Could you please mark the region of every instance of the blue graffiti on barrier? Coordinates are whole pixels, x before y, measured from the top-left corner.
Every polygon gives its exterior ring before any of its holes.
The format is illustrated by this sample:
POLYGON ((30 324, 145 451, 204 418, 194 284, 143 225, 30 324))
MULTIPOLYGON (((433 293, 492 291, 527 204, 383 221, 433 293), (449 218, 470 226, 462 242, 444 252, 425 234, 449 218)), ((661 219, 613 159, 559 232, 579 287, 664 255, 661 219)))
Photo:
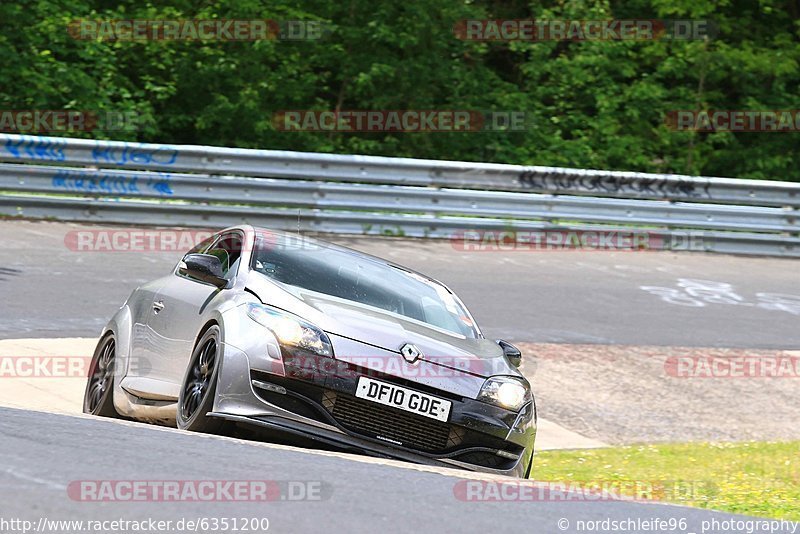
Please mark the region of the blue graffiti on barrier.
POLYGON ((65 161, 64 149, 66 146, 66 141, 53 138, 28 136, 5 137, 5 142, 2 144, 4 151, 16 158, 33 160, 50 161, 65 161))
POLYGON ((156 176, 143 179, 137 176, 105 171, 90 171, 57 170, 52 179, 53 187, 66 190, 90 193, 123 194, 142 194, 142 189, 148 193, 156 193, 160 196, 172 196, 173 192, 170 182, 170 174, 160 173, 156 176))
POLYGON ((103 141, 98 141, 92 151, 92 157, 94 161, 100 164, 112 164, 116 165, 139 164, 144 164, 173 165, 176 161, 178 157, 178 150, 170 147, 137 143, 121 143, 116 146, 109 147, 103 141))

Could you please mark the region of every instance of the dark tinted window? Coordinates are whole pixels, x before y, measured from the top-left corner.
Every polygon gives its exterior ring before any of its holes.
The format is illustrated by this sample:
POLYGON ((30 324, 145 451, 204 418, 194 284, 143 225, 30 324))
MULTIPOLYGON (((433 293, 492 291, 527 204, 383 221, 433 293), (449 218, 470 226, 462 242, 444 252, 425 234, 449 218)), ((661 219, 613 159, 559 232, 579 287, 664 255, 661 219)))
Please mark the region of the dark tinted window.
POLYGON ((280 283, 376 307, 456 333, 472 338, 479 336, 463 306, 444 286, 424 277, 348 251, 327 246, 317 242, 272 235, 259 235, 256 240, 252 269, 280 283))

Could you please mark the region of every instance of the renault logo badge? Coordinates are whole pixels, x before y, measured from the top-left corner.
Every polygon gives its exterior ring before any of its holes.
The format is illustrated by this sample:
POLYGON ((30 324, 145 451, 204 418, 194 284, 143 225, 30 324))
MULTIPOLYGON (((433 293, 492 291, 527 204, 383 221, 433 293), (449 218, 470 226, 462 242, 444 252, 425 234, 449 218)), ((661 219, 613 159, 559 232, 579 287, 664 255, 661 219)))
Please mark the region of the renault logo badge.
POLYGON ((399 349, 404 359, 409 363, 415 363, 422 355, 421 351, 415 346, 411 344, 406 343, 399 349))

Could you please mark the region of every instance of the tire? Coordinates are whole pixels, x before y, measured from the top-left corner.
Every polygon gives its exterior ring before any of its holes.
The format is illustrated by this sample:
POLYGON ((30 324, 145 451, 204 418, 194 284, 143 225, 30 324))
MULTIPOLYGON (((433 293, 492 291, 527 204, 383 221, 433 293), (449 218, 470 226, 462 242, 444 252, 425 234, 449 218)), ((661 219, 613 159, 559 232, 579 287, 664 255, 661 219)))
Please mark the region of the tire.
POLYGON ((184 430, 207 433, 218 433, 224 425, 224 419, 208 417, 208 413, 212 411, 216 392, 217 379, 221 362, 220 339, 220 328, 213 324, 203 335, 194 348, 190 362, 180 390, 176 417, 177 427, 184 430))
POLYGON ((114 381, 116 357, 116 347, 114 335, 110 334, 100 340, 96 348, 91 362, 84 396, 83 413, 104 417, 119 418, 119 415, 114 407, 113 398, 114 381))

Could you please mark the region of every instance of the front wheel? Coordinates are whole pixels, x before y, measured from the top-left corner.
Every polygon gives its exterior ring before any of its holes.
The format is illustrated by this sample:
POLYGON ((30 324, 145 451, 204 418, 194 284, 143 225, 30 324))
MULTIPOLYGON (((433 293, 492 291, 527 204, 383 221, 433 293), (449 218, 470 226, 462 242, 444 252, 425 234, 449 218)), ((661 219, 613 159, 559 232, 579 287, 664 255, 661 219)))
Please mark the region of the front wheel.
POLYGON ((113 405, 113 395, 116 348, 114 334, 109 334, 98 343, 90 365, 89 374, 85 391, 83 405, 83 413, 99 416, 117 418, 119 415, 113 405))
POLYGON ((216 390, 217 379, 221 357, 220 344, 220 331, 217 325, 208 328, 195 347, 179 395, 176 421, 179 429, 191 431, 209 433, 215 433, 220 430, 224 423, 222 419, 210 417, 206 414, 212 411, 216 390))

